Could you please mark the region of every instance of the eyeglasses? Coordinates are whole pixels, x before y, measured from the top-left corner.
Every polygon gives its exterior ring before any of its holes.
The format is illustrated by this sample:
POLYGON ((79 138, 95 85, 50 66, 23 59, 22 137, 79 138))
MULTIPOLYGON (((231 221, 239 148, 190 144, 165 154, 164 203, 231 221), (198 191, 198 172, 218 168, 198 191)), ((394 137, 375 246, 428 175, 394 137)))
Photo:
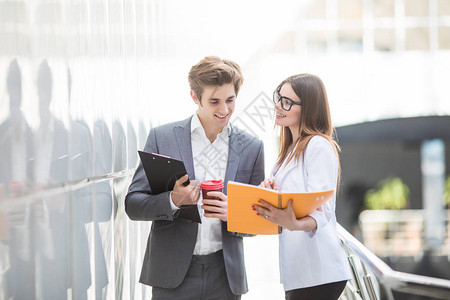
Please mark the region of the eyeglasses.
POLYGON ((296 105, 300 105, 301 107, 301 102, 298 102, 286 97, 284 97, 280 95, 278 90, 275 90, 273 94, 273 102, 275 105, 279 102, 281 101, 281 106, 284 110, 289 111, 294 104, 296 105))

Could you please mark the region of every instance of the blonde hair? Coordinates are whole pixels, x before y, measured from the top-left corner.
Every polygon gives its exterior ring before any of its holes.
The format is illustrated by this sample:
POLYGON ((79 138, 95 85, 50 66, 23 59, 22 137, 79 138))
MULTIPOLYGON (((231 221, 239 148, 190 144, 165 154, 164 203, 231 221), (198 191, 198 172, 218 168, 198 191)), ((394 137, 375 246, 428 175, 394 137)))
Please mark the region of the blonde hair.
POLYGON ((188 78, 191 90, 193 90, 199 100, 201 101, 201 97, 205 87, 210 86, 220 86, 230 83, 234 85, 236 96, 243 82, 243 75, 240 66, 236 63, 230 60, 224 59, 214 56, 207 56, 195 65, 191 67, 188 78))

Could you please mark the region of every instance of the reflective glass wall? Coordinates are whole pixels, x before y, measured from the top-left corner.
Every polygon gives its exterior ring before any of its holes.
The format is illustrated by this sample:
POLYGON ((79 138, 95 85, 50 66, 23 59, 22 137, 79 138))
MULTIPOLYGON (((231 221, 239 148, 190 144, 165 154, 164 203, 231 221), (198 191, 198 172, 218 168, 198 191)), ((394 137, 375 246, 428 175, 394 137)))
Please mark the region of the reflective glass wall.
POLYGON ((147 36, 142 29, 158 9, 155 3, 138 1, 0 1, 0 8, 0 252, 0 299, 142 299, 148 292, 138 281, 142 254, 148 234, 148 224, 129 221, 124 213, 123 202, 134 169, 138 163, 137 149, 143 145, 150 125, 149 116, 139 114, 139 110, 148 107, 140 101, 148 97, 145 86, 141 85, 137 60, 151 55, 147 36))

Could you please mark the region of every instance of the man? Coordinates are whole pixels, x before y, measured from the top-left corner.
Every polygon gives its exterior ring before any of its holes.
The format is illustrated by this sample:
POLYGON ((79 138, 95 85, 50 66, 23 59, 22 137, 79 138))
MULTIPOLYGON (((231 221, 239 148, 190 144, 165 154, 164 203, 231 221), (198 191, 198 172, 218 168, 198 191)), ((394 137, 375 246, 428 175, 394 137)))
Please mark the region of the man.
POLYGON ((258 185, 264 178, 264 162, 263 145, 261 141, 231 125, 229 121, 234 110, 236 98, 243 81, 240 67, 234 62, 216 57, 206 57, 191 68, 188 79, 190 84, 192 98, 198 109, 194 115, 186 120, 151 128, 144 151, 162 154, 183 161, 186 168, 187 174, 176 182, 173 191, 154 195, 151 191, 141 163, 137 169, 125 200, 125 208, 129 217, 134 220, 153 221, 143 265, 140 282, 152 286, 153 299, 238 299, 248 290, 244 263, 242 235, 227 231, 227 207, 226 184, 229 180, 258 185), (210 192, 209 196, 217 197, 221 200, 200 199, 199 181, 221 179, 225 182, 224 192, 210 192), (197 204, 201 217, 201 224, 177 217, 180 213, 180 205, 197 204), (184 187, 183 183, 190 179, 190 184, 184 187))

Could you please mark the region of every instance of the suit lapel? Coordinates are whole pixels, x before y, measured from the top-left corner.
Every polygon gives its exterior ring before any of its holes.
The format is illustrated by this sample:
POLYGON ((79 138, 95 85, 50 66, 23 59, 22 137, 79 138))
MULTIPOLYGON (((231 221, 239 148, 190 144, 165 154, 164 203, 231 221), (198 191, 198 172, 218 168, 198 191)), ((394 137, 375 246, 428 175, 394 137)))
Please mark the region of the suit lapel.
MULTIPOLYGON (((226 183, 231 180, 234 180, 235 178, 241 155, 243 145, 240 133, 231 126, 231 134, 229 140, 229 149, 227 167, 225 177, 225 182, 226 183)), ((227 192, 227 188, 226 184, 225 184, 224 191, 225 195, 227 192)))
POLYGON ((184 163, 186 170, 190 177, 190 179, 195 179, 195 173, 193 164, 193 160, 191 140, 191 116, 181 124, 175 127, 174 128, 174 132, 181 157, 184 163))

